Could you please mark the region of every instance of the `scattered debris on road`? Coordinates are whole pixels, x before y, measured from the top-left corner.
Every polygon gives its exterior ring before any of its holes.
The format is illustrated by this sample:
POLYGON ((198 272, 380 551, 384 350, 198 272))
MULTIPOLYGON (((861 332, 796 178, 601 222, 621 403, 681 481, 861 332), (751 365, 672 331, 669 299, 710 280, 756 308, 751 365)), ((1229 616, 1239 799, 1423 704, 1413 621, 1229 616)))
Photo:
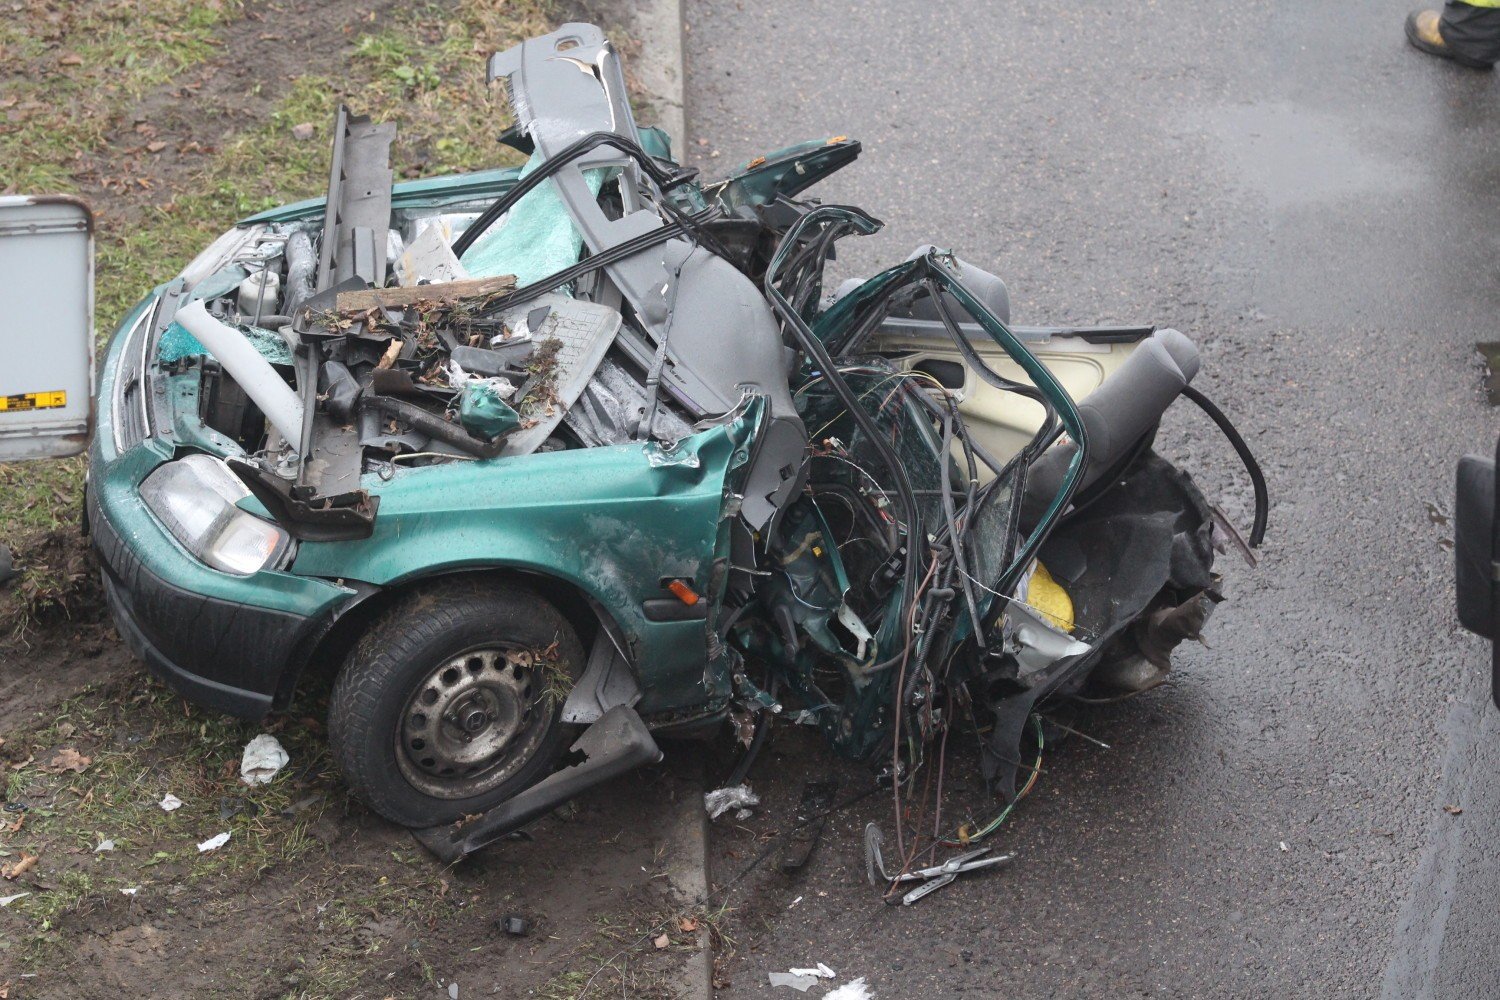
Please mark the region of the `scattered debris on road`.
POLYGON ((163 811, 168 812, 174 811, 184 805, 184 802, 172 793, 166 793, 158 804, 163 811))
POLYGON ((241 762, 241 780, 246 784, 251 786, 268 784, 275 776, 291 759, 276 737, 269 734, 260 734, 250 741, 244 749, 241 762))
POLYGON ((776 972, 770 972, 768 976, 769 985, 773 987, 788 987, 801 992, 806 992, 819 983, 820 978, 814 975, 776 972))
POLYGON ((716 819, 725 812, 732 810, 740 810, 759 805, 760 799, 746 784, 732 787, 721 788, 704 794, 705 807, 710 819, 716 819))
POLYGON ((814 976, 812 977, 831 979, 836 978, 836 972, 823 963, 819 962, 812 968, 792 968, 788 970, 790 974, 801 976, 814 976))
POLYGON ((875 1000, 873 993, 867 985, 865 979, 861 977, 840 986, 824 995, 823 1000, 875 1000))

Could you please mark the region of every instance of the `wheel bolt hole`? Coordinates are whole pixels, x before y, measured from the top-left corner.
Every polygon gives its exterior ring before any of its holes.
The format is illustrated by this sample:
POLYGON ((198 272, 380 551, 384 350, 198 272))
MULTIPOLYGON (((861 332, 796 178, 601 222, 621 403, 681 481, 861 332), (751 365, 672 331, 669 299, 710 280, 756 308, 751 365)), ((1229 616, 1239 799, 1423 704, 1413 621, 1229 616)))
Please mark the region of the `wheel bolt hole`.
POLYGON ((435 689, 429 688, 421 695, 423 704, 430 706, 436 704, 439 698, 439 692, 435 689))
POLYGON ((421 739, 415 739, 411 741, 410 745, 413 750, 420 751, 425 749, 425 740, 421 739))
POLYGON ((456 668, 450 668, 441 673, 441 679, 444 684, 450 686, 458 682, 461 676, 460 671, 456 668))
POLYGON ((416 728, 426 728, 428 721, 427 715, 421 713, 414 713, 410 719, 411 725, 416 728))
POLYGON ((436 763, 435 759, 428 757, 422 759, 421 762, 422 766, 429 768, 434 767, 436 763))
POLYGON ((477 674, 483 669, 484 665, 483 661, 477 657, 470 657, 466 663, 467 669, 472 673, 477 674))

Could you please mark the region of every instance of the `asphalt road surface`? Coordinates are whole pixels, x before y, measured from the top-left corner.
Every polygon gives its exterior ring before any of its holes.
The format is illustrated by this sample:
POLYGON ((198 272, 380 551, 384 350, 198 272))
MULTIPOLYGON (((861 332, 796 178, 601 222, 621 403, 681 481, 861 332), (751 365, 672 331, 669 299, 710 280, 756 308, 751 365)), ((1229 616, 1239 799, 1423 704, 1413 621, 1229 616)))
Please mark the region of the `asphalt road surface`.
MULTIPOLYGON (((877 997, 1500 997, 1500 718, 1486 703, 1487 652, 1453 620, 1449 512, 1456 458, 1492 448, 1500 422, 1483 400, 1475 341, 1499 339, 1500 81, 1410 51, 1401 34, 1406 3, 1280 2, 929 0, 687 0, 687 97, 692 159, 712 176, 763 151, 806 138, 845 134, 864 140, 864 157, 820 190, 826 200, 858 203, 886 221, 886 231, 841 255, 845 273, 868 273, 933 240, 1009 281, 1016 322, 1149 322, 1181 328, 1203 348, 1202 386, 1238 421, 1266 467, 1272 490, 1271 530, 1259 569, 1224 563, 1230 598, 1209 625, 1209 647, 1181 650, 1174 683, 1130 703, 1085 714, 1079 724, 1111 750, 1074 740, 1051 758, 1042 785, 1001 840, 1021 856, 1009 870, 963 879, 908 910, 882 907, 861 880, 858 827, 888 806, 872 800, 832 825, 812 869, 797 882, 759 884, 725 996, 771 995, 763 973, 819 959, 869 981, 877 997)), ((1199 414, 1178 406, 1163 433, 1163 451, 1187 465, 1243 524, 1251 499, 1228 448, 1199 414)), ((757 781, 787 785, 791 757, 772 755, 757 781)))

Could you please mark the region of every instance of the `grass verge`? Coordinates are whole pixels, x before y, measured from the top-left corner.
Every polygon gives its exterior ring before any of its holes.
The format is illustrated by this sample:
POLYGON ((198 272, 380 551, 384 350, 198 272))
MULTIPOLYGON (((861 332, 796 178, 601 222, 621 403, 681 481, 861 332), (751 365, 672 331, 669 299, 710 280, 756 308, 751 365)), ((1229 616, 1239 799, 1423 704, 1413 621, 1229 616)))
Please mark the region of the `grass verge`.
MULTIPOLYGON (((256 106, 224 83, 241 56, 232 40, 274 24, 293 15, 253 0, 25 0, 20 11, 0 22, 0 111, 7 125, 0 132, 1 192, 81 194, 94 204, 98 219, 96 325, 104 340, 131 305, 155 285, 167 280, 208 243, 243 215, 324 192, 332 117, 339 102, 399 126, 393 161, 399 176, 411 178, 519 163, 519 155, 494 141, 506 123, 506 110, 484 82, 485 55, 549 29, 559 15, 550 0, 469 0, 389 5, 386 13, 352 16, 335 52, 287 78, 257 80, 251 89, 275 98, 256 106), (240 123, 225 134, 224 120, 240 123)), ((66 610, 80 598, 94 601, 74 559, 54 556, 75 535, 80 516, 83 460, 0 464, 0 540, 14 548, 23 571, 19 584, 0 594, 0 635, 22 631, 39 615, 66 610)), ((293 0, 307 17, 330 19, 342 5, 293 0)))

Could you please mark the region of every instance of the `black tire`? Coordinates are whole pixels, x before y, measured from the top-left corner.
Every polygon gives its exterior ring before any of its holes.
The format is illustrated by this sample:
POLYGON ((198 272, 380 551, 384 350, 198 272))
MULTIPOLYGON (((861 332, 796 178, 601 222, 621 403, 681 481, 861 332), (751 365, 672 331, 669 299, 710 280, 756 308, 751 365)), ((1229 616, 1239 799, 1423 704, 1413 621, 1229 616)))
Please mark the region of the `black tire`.
POLYGON ((438 582, 407 597, 383 614, 356 644, 335 683, 329 707, 329 739, 331 755, 353 793, 379 815, 409 828, 441 825, 489 809, 546 776, 576 729, 560 722, 563 699, 585 666, 582 644, 564 616, 550 603, 524 587, 477 578, 438 582), (474 729, 481 715, 489 721, 474 729))

